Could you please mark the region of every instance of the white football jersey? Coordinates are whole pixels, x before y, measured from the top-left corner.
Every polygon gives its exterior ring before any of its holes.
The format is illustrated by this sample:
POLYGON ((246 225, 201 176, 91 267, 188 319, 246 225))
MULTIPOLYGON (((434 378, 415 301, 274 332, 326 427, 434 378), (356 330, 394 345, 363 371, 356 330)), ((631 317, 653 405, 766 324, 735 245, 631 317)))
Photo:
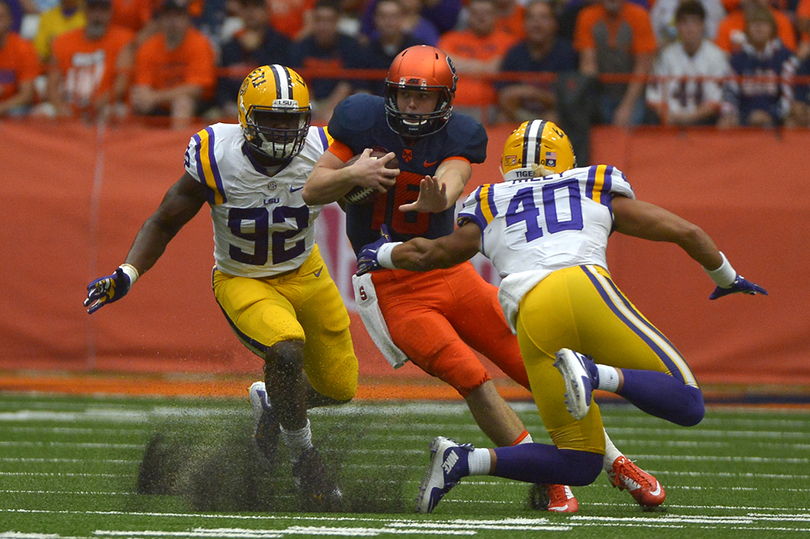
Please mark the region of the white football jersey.
POLYGON ((692 113, 703 103, 721 103, 723 82, 720 78, 731 75, 731 68, 725 53, 717 45, 705 39, 693 57, 688 55, 680 42, 672 43, 662 50, 654 65, 653 74, 662 78, 648 85, 646 96, 647 102, 655 104, 666 104, 669 112, 679 114, 692 113))
POLYGON ((201 130, 192 137, 185 153, 185 170, 207 188, 215 242, 214 256, 217 269, 232 275, 247 277, 266 277, 294 270, 302 264, 312 251, 315 240, 314 223, 323 205, 309 206, 302 199, 302 188, 315 163, 328 147, 331 139, 324 128, 310 127, 303 149, 285 168, 272 176, 268 175, 244 153, 242 147, 246 142, 239 125, 218 123, 201 130))
POLYGON ((615 195, 635 198, 632 188, 621 171, 611 166, 600 165, 573 169, 560 174, 482 185, 468 197, 458 217, 459 226, 470 219, 482 229, 482 253, 491 260, 502 278, 515 273, 540 270, 550 271, 583 264, 595 264, 607 269, 606 249, 613 222, 611 202, 615 195))

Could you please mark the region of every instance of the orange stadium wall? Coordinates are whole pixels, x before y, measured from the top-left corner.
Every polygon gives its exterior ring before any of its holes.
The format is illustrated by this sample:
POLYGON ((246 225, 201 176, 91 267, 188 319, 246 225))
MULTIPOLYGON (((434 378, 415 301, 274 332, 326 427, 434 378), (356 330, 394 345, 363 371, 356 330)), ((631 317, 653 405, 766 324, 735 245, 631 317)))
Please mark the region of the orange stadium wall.
MULTIPOLYGON (((0 176, 7 217, 2 228, 2 269, 0 273, 0 370, 154 371, 239 374, 260 373, 261 362, 240 346, 220 312, 209 288, 213 246, 210 220, 205 209, 179 233, 162 258, 125 299, 89 317, 81 305, 86 285, 93 278, 110 273, 123 259, 139 227, 156 207, 165 191, 183 172, 183 152, 191 133, 128 125, 102 130, 77 123, 4 123, 0 124, 0 176)), ((810 285, 810 242, 807 238, 810 220, 810 132, 742 132, 640 130, 632 133, 604 127, 593 132, 592 161, 612 164, 624 170, 639 198, 662 205, 703 226, 742 274, 769 289, 769 297, 732 297, 708 301, 713 285, 703 271, 675 246, 615 236, 609 249, 609 266, 618 285, 684 354, 702 383, 810 385, 810 285)), ((355 260, 345 239, 340 209, 333 205, 326 208, 319 222, 319 244, 352 312, 350 280, 355 260)), ((411 364, 395 372, 384 362, 353 313, 353 334, 363 376, 424 377, 411 364)), ((499 178, 498 157, 510 127, 490 128, 489 160, 475 167, 471 186, 499 178)), ((494 282, 498 279, 484 259, 475 261, 484 276, 494 282)))

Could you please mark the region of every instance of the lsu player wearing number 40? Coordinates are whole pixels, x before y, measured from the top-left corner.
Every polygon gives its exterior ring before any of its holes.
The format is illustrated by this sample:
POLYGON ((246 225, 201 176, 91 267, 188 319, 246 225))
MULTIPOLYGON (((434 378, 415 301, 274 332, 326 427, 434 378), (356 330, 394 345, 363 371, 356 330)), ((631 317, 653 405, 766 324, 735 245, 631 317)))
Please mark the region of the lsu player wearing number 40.
POLYGON ((185 173, 168 191, 156 211, 145 221, 122 265, 112 274, 89 283, 84 304, 90 314, 124 297, 137 280, 154 265, 176 233, 208 202, 214 227, 215 265, 212 278, 214 296, 237 337, 250 351, 264 359, 263 377, 248 390, 255 419, 255 440, 265 465, 273 466, 280 437, 289 451, 294 479, 304 510, 336 510, 342 503, 342 493, 313 446, 306 407, 350 402, 356 392, 358 365, 349 331, 349 317, 338 290, 331 278, 314 241, 314 223, 323 206, 306 204, 302 197, 303 182, 332 140, 325 129, 310 126, 311 112, 308 87, 297 72, 278 64, 256 68, 244 79, 237 96, 238 124, 213 124, 192 136, 185 153, 185 173))
MULTIPOLYGON (((479 250, 492 261, 502 278, 498 299, 511 328, 516 332, 532 388, 541 390, 533 396, 554 445, 539 444, 491 449, 475 449, 440 436, 433 440, 431 461, 417 496, 417 512, 430 512, 461 478, 470 475, 489 475, 537 483, 591 484, 601 470, 606 449, 600 412, 590 397, 594 389, 617 393, 647 413, 686 427, 699 423, 704 415, 702 392, 687 363, 671 342, 633 306, 612 280, 606 266, 606 247, 611 230, 645 239, 675 243, 704 268, 716 285, 710 300, 734 293, 767 294, 764 289, 740 276, 705 231, 660 207, 636 200, 632 189, 621 170, 605 165, 575 168, 570 144, 558 144, 566 135, 553 123, 535 119, 524 123, 508 137, 502 156, 503 183, 485 184, 468 197, 458 217, 458 227, 452 234, 435 240, 419 238, 398 244, 383 238, 364 247, 359 254, 359 274, 380 267, 424 271, 451 266, 467 260, 479 250)), ((614 481, 622 481, 627 469, 623 460, 614 469, 614 481)))

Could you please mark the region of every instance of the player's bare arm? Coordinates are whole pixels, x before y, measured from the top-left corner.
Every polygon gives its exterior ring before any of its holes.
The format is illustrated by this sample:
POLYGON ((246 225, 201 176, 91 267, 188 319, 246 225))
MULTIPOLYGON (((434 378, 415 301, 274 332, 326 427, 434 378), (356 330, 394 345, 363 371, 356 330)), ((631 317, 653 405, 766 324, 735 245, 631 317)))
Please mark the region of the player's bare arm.
POLYGON ((414 238, 393 248, 391 259, 397 268, 406 269, 412 271, 427 271, 440 268, 449 268, 472 258, 479 250, 481 239, 481 230, 474 222, 467 222, 449 235, 433 240, 422 238, 414 238))
POLYGON ((461 195, 472 174, 471 164, 466 159, 448 159, 440 164, 434 176, 426 176, 420 183, 420 190, 417 200, 413 203, 401 205, 398 210, 405 212, 409 211, 430 212, 436 213, 441 212, 453 206, 461 195))
POLYGON ((135 267, 141 275, 152 267, 165 250, 166 246, 185 224, 192 219, 207 200, 205 189, 200 183, 196 181, 186 172, 175 184, 170 187, 156 211, 151 215, 140 229, 126 258, 126 263, 135 267))
POLYGON ((113 274, 92 281, 87 287, 87 296, 83 304, 91 315, 106 304, 115 302, 125 296, 132 286, 143 273, 150 269, 163 253, 169 242, 186 223, 196 214, 207 199, 204 187, 193 179, 187 172, 168 190, 157 210, 146 221, 136 236, 124 263, 117 268, 113 274))
POLYGON ((674 243, 681 247, 691 257, 707 269, 715 269, 720 267, 723 261, 719 251, 711 237, 696 225, 654 204, 624 197, 615 197, 612 202, 615 229, 624 234, 648 240, 674 243))
POLYGON ((306 203, 312 205, 327 204, 338 200, 354 186, 369 187, 384 193, 396 183, 396 178, 400 170, 386 168, 386 164, 394 158, 395 154, 390 152, 381 158, 371 158, 372 149, 365 149, 358 160, 349 166, 333 153, 329 151, 324 152, 315 165, 306 182, 303 191, 303 198, 306 203))

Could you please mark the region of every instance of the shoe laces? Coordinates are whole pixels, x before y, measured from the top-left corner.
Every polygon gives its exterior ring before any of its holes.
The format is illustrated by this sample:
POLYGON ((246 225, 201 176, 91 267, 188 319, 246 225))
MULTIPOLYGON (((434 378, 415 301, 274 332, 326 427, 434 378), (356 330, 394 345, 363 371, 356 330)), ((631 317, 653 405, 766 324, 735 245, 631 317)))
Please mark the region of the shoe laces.
POLYGON ((546 485, 546 489, 549 497, 549 505, 564 505, 573 495, 568 486, 564 485, 546 485))
POLYGON ((618 461, 614 466, 614 470, 615 476, 613 484, 621 489, 626 489, 633 491, 645 487, 652 488, 652 483, 649 476, 628 459, 624 457, 619 457, 618 461))

